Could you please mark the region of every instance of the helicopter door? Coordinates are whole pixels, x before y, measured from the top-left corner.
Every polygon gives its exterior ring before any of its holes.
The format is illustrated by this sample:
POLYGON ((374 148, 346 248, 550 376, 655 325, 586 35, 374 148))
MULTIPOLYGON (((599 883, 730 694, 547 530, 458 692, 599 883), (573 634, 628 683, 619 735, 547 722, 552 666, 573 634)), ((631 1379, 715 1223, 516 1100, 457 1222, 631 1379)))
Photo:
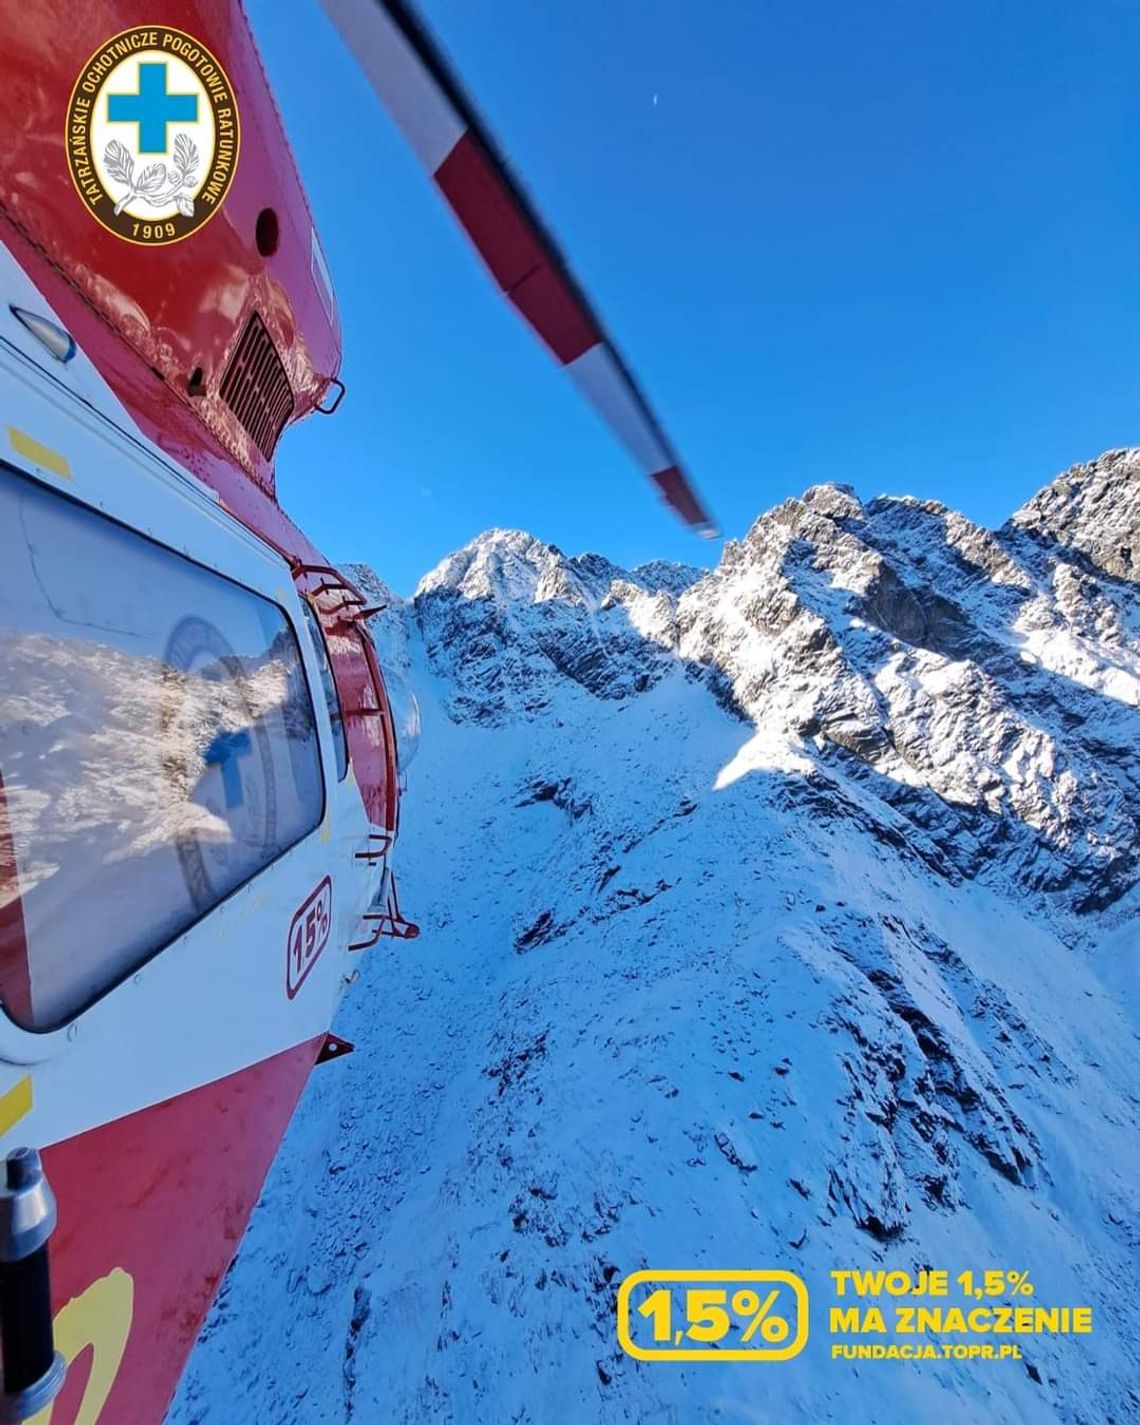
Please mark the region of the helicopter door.
POLYGON ((316 827, 324 814, 324 787, 316 722, 296 638, 283 610, 266 598, 1 465, 0 468, 0 690, 0 993, 7 1013, 26 1029, 43 1030, 67 1021, 122 980, 316 827))

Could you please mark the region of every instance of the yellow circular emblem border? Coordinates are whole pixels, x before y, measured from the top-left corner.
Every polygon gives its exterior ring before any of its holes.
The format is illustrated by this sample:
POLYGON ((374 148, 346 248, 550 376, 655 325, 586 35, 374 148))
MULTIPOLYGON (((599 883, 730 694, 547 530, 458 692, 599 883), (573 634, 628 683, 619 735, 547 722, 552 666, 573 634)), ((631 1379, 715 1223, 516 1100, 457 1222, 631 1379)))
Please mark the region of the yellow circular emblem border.
MULTIPOLYGON (((131 245, 147 248, 170 246, 183 241, 201 231, 220 211, 229 195, 239 165, 241 149, 241 122, 237 97, 228 72, 209 48, 198 38, 173 26, 162 24, 136 24, 118 32, 104 41, 92 52, 83 66, 70 94, 64 126, 65 157, 72 184, 85 209, 103 229, 131 245), (76 135, 75 124, 80 89, 93 65, 108 48, 124 38, 141 32, 173 35, 199 48, 203 59, 211 63, 224 81, 233 110, 234 150, 220 197, 203 218, 184 231, 149 239, 132 237, 104 220, 81 186, 77 177, 73 149, 73 138, 83 137, 90 164, 90 118, 102 88, 101 83, 76 135)), ((164 228, 189 221, 181 217, 157 220, 152 226, 164 228)), ((113 206, 114 198, 93 173, 98 193, 113 206)), ((217 163, 218 144, 215 138, 215 148, 210 163, 211 172, 217 163)), ((200 64, 185 60, 197 72, 200 64)), ((148 45, 146 51, 155 52, 156 46, 148 45)), ((130 222, 144 222, 131 218, 130 222)))

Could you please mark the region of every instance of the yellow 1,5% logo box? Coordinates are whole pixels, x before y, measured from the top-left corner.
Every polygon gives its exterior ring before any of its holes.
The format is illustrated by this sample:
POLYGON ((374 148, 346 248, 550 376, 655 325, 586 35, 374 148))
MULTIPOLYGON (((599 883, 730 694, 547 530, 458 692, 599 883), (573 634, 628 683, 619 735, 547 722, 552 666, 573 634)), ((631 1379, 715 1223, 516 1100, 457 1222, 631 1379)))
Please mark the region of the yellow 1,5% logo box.
POLYGON ((805 1283, 791 1272, 775 1270, 712 1270, 638 1271, 623 1279, 617 1294, 617 1334, 621 1347, 635 1359, 647 1361, 786 1361, 799 1354, 808 1337, 808 1293, 805 1283))

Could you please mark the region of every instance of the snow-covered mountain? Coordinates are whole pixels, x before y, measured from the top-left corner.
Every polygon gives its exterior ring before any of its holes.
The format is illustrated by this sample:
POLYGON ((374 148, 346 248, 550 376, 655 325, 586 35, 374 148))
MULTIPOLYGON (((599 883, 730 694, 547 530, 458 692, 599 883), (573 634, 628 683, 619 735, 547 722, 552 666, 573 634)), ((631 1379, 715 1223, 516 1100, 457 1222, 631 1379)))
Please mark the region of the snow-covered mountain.
POLYGON ((769 1421, 959 1425, 1140 1420, 1140 1349, 1132 1285, 1140 1237, 1140 1074, 1135 991, 1140 753, 1140 451, 1122 451, 1067 472, 993 533, 936 503, 884 497, 863 506, 848 487, 820 486, 762 516, 711 572, 658 562, 627 572, 592 554, 571 558, 527 534, 492 530, 440 563, 406 604, 361 569, 357 576, 389 606, 374 622, 384 661, 413 680, 424 707, 423 751, 411 770, 399 864, 404 905, 424 926, 420 941, 369 953, 337 1023, 357 1053, 315 1076, 170 1417, 171 1425, 769 1421), (1040 1302, 1093 1305, 1092 1336, 1023 1338, 1024 1362, 891 1364, 830 1361, 826 1325, 831 1269, 873 1265, 1028 1269, 1040 1302), (622 1276, 643 1267, 788 1267, 813 1288, 813 1338, 789 1364, 639 1364, 614 1339, 614 1294, 622 1276))

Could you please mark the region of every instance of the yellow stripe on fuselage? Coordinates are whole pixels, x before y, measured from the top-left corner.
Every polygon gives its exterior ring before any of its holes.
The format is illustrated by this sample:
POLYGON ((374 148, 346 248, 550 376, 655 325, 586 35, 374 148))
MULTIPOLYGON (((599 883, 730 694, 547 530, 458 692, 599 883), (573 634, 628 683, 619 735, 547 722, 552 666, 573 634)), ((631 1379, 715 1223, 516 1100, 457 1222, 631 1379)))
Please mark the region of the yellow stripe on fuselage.
POLYGON ((32 1079, 30 1075, 26 1075, 0 1097, 0 1137, 5 1134, 32 1111, 33 1103, 32 1079))
POLYGON ((13 426, 7 426, 9 440, 13 450, 35 465, 67 480, 72 480, 72 471, 66 457, 13 426))

